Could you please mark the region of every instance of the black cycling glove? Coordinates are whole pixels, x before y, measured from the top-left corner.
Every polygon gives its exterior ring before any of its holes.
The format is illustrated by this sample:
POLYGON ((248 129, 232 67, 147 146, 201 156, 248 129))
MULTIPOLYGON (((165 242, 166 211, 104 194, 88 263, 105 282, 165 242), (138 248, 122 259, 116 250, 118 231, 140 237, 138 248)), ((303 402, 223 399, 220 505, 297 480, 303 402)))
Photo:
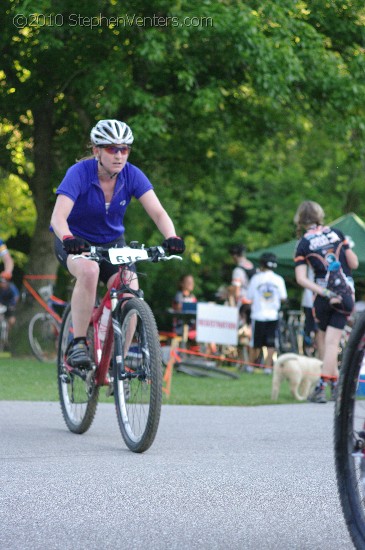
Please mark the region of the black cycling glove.
POLYGON ((164 248, 170 253, 183 253, 185 249, 185 244, 183 239, 177 236, 173 236, 173 237, 168 238, 163 241, 162 246, 164 248))
POLYGON ((81 254, 86 251, 88 251, 90 246, 88 242, 83 239, 79 237, 76 237, 72 235, 67 235, 63 237, 63 247, 67 254, 81 254))

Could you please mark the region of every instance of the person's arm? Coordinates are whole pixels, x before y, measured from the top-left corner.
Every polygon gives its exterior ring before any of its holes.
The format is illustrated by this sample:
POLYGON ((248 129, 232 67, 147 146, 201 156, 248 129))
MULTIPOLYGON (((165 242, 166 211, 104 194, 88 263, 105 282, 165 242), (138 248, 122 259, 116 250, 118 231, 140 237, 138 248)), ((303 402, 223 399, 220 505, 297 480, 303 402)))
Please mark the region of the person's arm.
POLYGON ((304 288, 308 288, 317 294, 322 295, 324 289, 319 285, 309 279, 307 275, 307 267, 304 263, 295 267, 295 277, 298 284, 304 288))
POLYGON ((357 255, 353 252, 351 248, 349 248, 345 250, 345 252, 347 263, 350 269, 357 269, 359 265, 359 261, 357 255))
POLYGON ((141 196, 139 200, 142 205, 147 213, 154 222, 159 230, 166 239, 172 237, 176 236, 176 232, 172 221, 153 190, 149 190, 141 196))
POLYGON ((14 262, 8 250, 7 251, 1 258, 4 264, 4 269, 0 274, 2 276, 7 279, 11 279, 14 267, 14 262))
POLYGON ((67 235, 71 235, 71 232, 67 222, 68 217, 72 210, 74 203, 70 198, 65 195, 60 194, 57 198, 51 219, 51 225, 54 231, 58 238, 62 241, 63 237, 67 235))

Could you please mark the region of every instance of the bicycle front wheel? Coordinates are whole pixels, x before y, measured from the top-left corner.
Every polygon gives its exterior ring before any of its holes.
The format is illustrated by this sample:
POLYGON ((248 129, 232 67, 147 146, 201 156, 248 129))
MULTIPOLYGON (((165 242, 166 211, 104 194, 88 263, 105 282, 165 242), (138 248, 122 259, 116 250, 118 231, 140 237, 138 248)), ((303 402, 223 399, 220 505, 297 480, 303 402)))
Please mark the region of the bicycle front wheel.
MULTIPOLYGON (((73 330, 71 308, 69 305, 65 310, 61 327, 59 340, 57 364, 59 397, 63 416, 66 424, 70 431, 74 433, 81 434, 88 430, 91 425, 94 418, 98 402, 99 388, 94 382, 94 370, 87 371, 86 379, 82 378, 66 365, 65 358, 67 348, 70 342, 73 338, 73 330)), ((89 326, 88 338, 90 344, 90 354, 92 358, 93 329, 89 326)))
POLYGON ((126 304, 118 306, 116 317, 113 321, 115 339, 113 363, 114 367, 114 396, 119 427, 123 438, 128 448, 134 452, 141 453, 148 449, 154 441, 158 427, 160 417, 162 397, 162 361, 158 330, 153 314, 146 302, 136 298, 131 298, 126 304))
POLYGON ((365 342, 365 313, 357 321, 353 329, 344 353, 343 361, 340 373, 338 393, 335 409, 334 436, 336 472, 339 494, 344 515, 350 535, 356 548, 361 549, 365 548, 365 362, 364 358, 365 342))
POLYGON ((28 331, 29 342, 33 353, 38 360, 42 362, 49 361, 55 361, 57 356, 57 339, 59 332, 59 327, 55 319, 50 314, 41 312, 34 315, 30 321, 28 331))

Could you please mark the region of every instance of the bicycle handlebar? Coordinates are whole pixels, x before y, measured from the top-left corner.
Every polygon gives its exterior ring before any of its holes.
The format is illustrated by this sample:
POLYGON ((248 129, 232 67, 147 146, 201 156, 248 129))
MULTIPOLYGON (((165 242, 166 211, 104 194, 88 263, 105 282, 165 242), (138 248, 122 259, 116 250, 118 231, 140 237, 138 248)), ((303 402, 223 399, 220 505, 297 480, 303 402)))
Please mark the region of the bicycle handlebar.
POLYGON ((166 261, 174 259, 182 260, 182 256, 174 255, 167 256, 165 249, 161 246, 144 247, 144 244, 140 247, 135 245, 136 244, 131 242, 132 246, 127 246, 115 248, 107 248, 100 246, 90 246, 90 249, 86 251, 88 255, 82 254, 73 255, 72 259, 82 258, 98 262, 105 260, 115 265, 126 265, 141 261, 148 261, 153 262, 166 261), (110 259, 106 259, 108 255, 110 259))

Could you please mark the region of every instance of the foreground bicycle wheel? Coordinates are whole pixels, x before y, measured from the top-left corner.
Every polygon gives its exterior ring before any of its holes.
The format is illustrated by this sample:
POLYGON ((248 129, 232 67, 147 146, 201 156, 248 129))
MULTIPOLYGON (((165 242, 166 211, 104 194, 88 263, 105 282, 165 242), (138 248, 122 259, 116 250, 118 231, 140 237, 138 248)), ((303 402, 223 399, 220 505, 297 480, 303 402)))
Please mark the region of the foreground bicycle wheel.
POLYGON ((28 332, 29 342, 33 353, 38 360, 42 362, 49 361, 55 361, 57 356, 57 338, 59 331, 58 323, 50 314, 41 312, 34 315, 29 323, 28 332))
POLYGON ((365 313, 357 321, 350 336, 344 355, 340 373, 338 396, 336 403, 334 433, 336 473, 339 493, 343 512, 350 535, 356 548, 365 549, 365 363, 364 359, 365 341, 365 313))
POLYGON ((119 427, 123 438, 128 448, 134 452, 141 453, 148 449, 153 442, 157 431, 160 417, 162 397, 162 360, 157 327, 152 311, 144 301, 133 297, 123 307, 119 306, 113 323, 115 336, 114 355, 114 396, 119 427))
MULTIPOLYGON (((85 380, 67 368, 64 359, 69 342, 73 339, 73 333, 71 309, 69 305, 65 310, 61 327, 59 341, 57 366, 58 374, 58 385, 60 402, 63 416, 67 426, 71 432, 81 434, 88 430, 91 425, 94 418, 97 406, 99 392, 99 388, 94 385, 94 370, 87 371, 85 380)), ((90 346, 90 354, 93 354, 93 328, 89 326, 88 339, 90 346)))

